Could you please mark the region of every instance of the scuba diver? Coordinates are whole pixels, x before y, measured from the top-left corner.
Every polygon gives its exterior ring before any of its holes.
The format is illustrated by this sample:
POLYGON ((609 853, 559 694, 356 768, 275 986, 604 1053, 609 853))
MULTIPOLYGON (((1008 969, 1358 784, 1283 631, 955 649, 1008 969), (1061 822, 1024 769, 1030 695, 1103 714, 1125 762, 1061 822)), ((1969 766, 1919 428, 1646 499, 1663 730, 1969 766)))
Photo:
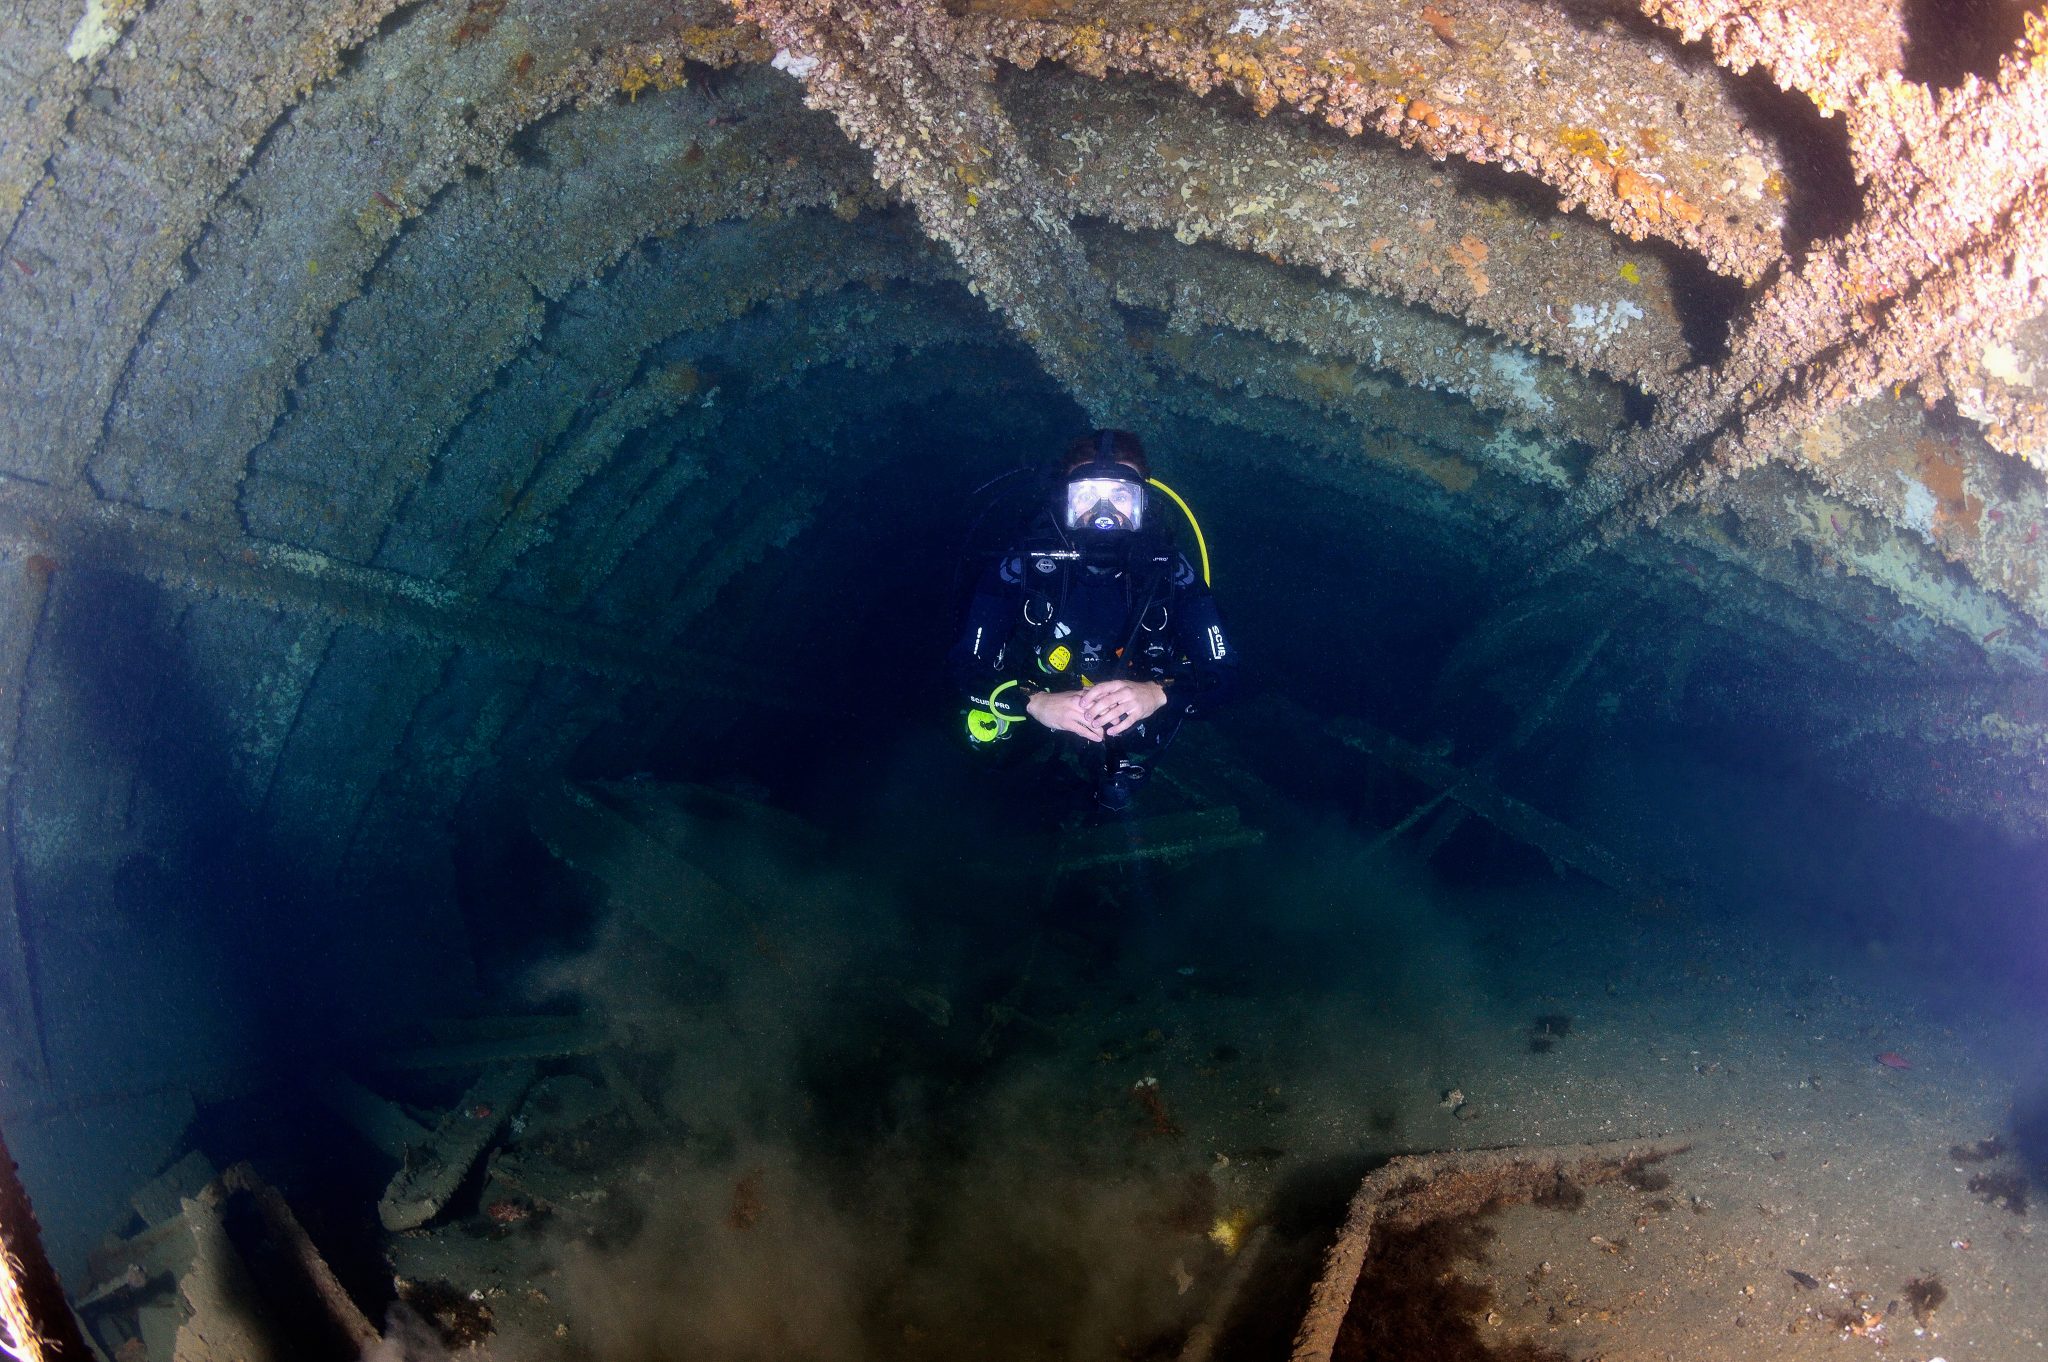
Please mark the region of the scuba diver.
POLYGON ((968 697, 968 737, 980 746, 993 746, 1019 726, 1043 728, 1053 735, 1054 756, 1077 764, 1106 812, 1127 810, 1147 767, 1188 718, 1209 713, 1235 690, 1237 661, 1208 585, 1207 550, 1190 512, 1203 567, 1199 573, 1162 530, 1149 489, 1157 489, 1187 512, 1186 503, 1150 476, 1142 443, 1127 431, 1101 429, 1070 444, 1052 508, 983 572, 948 660, 955 682, 968 697))

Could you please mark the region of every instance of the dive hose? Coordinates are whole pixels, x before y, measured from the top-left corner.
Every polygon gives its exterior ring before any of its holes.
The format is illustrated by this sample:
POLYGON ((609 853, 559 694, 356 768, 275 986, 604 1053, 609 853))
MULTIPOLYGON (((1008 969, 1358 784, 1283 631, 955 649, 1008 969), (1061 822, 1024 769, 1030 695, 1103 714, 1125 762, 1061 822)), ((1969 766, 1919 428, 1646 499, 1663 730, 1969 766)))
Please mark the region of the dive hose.
POLYGON ((1199 554, 1204 584, 1212 586, 1210 561, 1203 532, 1191 509, 1183 498, 1170 487, 1157 479, 1148 477, 1147 484, 1165 493, 1183 512, 1195 536, 1199 554))

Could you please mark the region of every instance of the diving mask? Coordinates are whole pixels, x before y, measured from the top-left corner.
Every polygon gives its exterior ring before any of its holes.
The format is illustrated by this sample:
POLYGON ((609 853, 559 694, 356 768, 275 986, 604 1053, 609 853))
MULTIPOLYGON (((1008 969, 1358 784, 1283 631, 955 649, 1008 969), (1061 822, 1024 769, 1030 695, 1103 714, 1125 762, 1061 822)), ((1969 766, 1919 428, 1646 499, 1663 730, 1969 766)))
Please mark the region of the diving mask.
POLYGON ((1103 533, 1136 531, 1142 528, 1146 501, 1145 487, 1133 471, 1121 465, 1094 464, 1077 469, 1066 484, 1064 522, 1067 529, 1103 533))

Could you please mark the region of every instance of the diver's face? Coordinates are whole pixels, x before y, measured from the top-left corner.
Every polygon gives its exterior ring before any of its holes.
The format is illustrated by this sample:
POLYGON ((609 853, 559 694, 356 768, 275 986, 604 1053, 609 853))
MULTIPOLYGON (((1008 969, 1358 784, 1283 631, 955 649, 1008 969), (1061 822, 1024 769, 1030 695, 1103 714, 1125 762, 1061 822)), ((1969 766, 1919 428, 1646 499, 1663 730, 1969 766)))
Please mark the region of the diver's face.
POLYGON ((1144 508, 1144 491, 1133 470, 1132 478, 1093 477, 1074 480, 1067 485, 1065 520, 1068 528, 1108 532, 1134 530, 1141 526, 1144 508))

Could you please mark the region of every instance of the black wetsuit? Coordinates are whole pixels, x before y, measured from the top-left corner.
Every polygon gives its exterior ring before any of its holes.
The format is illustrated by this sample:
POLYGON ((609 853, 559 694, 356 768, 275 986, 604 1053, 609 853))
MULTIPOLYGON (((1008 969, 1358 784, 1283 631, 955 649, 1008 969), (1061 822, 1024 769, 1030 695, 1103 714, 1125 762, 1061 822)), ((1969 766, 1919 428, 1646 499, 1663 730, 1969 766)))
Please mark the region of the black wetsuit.
POLYGON ((997 713, 1022 720, 1030 692, 1071 689, 1111 679, 1160 682, 1168 696, 1165 707, 1104 745, 1108 751, 1075 736, 1061 734, 1089 768, 1098 763, 1112 774, 1119 760, 1141 762, 1167 745, 1182 723, 1227 701, 1236 688, 1238 657, 1226 637, 1214 596, 1186 557, 1162 539, 1133 535, 1115 552, 1078 556, 1068 542, 1050 535, 1025 541, 984 570, 948 661, 955 682, 972 708, 985 708, 997 688, 997 713))

